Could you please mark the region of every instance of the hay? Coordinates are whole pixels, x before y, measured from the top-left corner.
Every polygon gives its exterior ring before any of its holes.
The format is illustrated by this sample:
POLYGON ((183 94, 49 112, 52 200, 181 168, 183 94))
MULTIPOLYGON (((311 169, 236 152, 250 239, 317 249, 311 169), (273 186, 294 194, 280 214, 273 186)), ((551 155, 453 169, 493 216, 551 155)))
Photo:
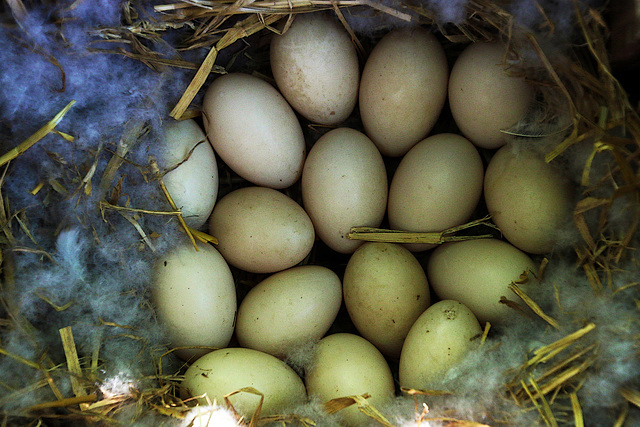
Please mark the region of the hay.
MULTIPOLYGON (((614 298, 623 290, 638 286, 640 282, 616 284, 622 262, 634 256, 633 245, 640 220, 640 176, 640 116, 610 71, 605 44, 607 29, 600 13, 594 9, 581 9, 577 1, 573 1, 585 48, 566 62, 558 63, 544 51, 540 38, 517 27, 512 16, 497 2, 482 0, 468 2, 468 21, 459 25, 441 26, 432 12, 421 6, 406 4, 398 9, 368 0, 336 0, 222 1, 192 0, 156 6, 157 15, 149 19, 136 18, 135 4, 129 2, 126 26, 95 29, 94 35, 121 47, 98 52, 126 56, 159 71, 168 66, 198 70, 170 115, 177 120, 200 115, 190 104, 213 74, 225 74, 225 68, 215 63, 222 50, 259 32, 279 32, 274 26, 281 21, 285 32, 296 14, 333 10, 359 46, 358 38, 343 16, 351 8, 370 9, 402 20, 434 24, 450 43, 502 39, 508 45, 510 54, 517 56, 519 49, 533 49, 541 66, 535 70, 511 70, 526 75, 553 104, 567 107, 569 124, 557 131, 563 138, 545 154, 548 163, 569 155, 575 146, 589 144, 592 149, 582 170, 582 196, 574 210, 574 221, 582 240, 575 248, 576 262, 591 285, 594 294, 614 298), (191 34, 177 50, 210 49, 201 64, 165 57, 149 48, 147 41, 159 41, 162 34, 179 29, 190 29, 191 34), (625 196, 631 199, 635 207, 635 220, 621 228, 610 221, 612 205, 625 196), (610 155, 613 161, 604 176, 596 176, 593 166, 598 157, 610 155), (590 228, 589 216, 599 218, 596 228, 590 228)), ((35 362, 0 348, 0 354, 41 373, 43 378, 0 398, 0 403, 19 399, 35 390, 49 387, 56 400, 31 406, 24 416, 32 420, 51 419, 82 420, 91 423, 116 423, 116 414, 129 407, 183 420, 194 402, 176 397, 181 378, 163 374, 159 360, 155 379, 159 387, 137 390, 133 384, 124 394, 112 396, 102 391, 94 376, 98 366, 98 348, 87 363, 78 356, 70 328, 60 329, 61 346, 67 357, 67 367, 56 366, 43 351, 43 359, 35 362), (69 377, 75 397, 65 397, 56 385, 61 375, 69 377)), ((565 333, 564 337, 534 350, 505 385, 505 392, 522 411, 536 411, 542 423, 549 426, 571 425, 582 426, 587 418, 577 394, 598 355, 598 345, 588 339, 598 325, 587 322, 572 331, 565 330, 514 283, 510 288, 548 325, 565 333)), ((29 251, 54 260, 42 249, 16 247, 12 230, 20 229, 39 248, 22 213, 12 212, 7 200, 0 196, 0 222, 3 246, 11 250, 2 254, 3 279, 0 300, 8 318, 0 321, 0 328, 19 328, 33 338, 33 327, 24 320, 7 297, 13 287, 11 252, 29 251)), ((100 210, 115 210, 130 222, 151 250, 155 247, 138 220, 144 215, 175 215, 196 249, 196 239, 215 243, 215 238, 187 227, 164 184, 157 163, 150 158, 149 168, 173 210, 162 212, 112 204, 113 196, 100 202, 100 210)), ((375 229, 354 229, 348 238, 375 241, 435 243, 488 236, 453 236, 470 224, 436 233, 412 233, 375 229)), ((120 142, 98 184, 101 192, 119 191, 113 183, 129 151, 146 131, 145 127, 130 123, 129 138, 120 142)), ((71 142, 72 136, 54 129, 73 105, 73 101, 19 146, 0 157, 0 167, 15 159, 51 132, 71 142)), ((378 410, 367 403, 365 396, 349 396, 327 403, 329 413, 354 404, 382 425, 393 426, 378 410)), ((426 403, 421 409, 415 401, 415 423, 438 422, 450 426, 486 426, 478 422, 430 416, 426 403)), ((246 426, 278 422, 285 424, 314 425, 314 421, 294 414, 260 418, 259 410, 246 426)), ((90 196, 97 163, 97 159, 82 178, 76 190, 90 196)), ((18 25, 28 16, 28 8, 19 0, 6 1, 18 25)), ((31 191, 34 196, 47 184, 63 195, 69 191, 56 180, 40 181, 31 191)), ((625 387, 619 393, 631 405, 640 407, 640 391, 625 387)), ((546 23, 541 38, 555 36, 553 23, 538 4, 538 9, 546 23)), ((74 301, 58 304, 45 294, 38 296, 56 310, 67 310, 74 301)), ((429 396, 451 392, 432 390, 402 390, 410 396, 429 396)), ((621 409, 615 425, 623 425, 629 411, 627 405, 621 409)), ((128 328, 104 321, 104 327, 128 328)), ((482 339, 484 343, 491 327, 487 323, 482 339)), ((472 222, 472 226, 486 224, 486 218, 472 222)), ((4 168, 0 188, 7 183, 4 168)), ((558 119, 552 115, 541 119, 551 122, 558 119)), ((526 133, 505 131, 523 137, 526 133)), ((121 335, 141 339, 133 333, 121 335)), ((242 390, 261 394, 258 390, 242 390)))

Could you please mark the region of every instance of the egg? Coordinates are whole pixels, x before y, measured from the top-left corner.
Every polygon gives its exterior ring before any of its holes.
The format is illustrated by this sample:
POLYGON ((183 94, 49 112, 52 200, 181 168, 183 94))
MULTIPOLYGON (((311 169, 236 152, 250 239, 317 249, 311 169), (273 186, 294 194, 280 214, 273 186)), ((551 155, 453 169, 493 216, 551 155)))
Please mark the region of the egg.
POLYGON ((478 42, 468 45, 455 62, 450 75, 448 91, 450 108, 454 119, 461 132, 477 146, 492 149, 505 145, 506 140, 501 130, 509 129, 525 116, 534 99, 534 90, 523 78, 510 75, 503 64, 506 50, 502 44, 478 42))
POLYGON ((359 109, 365 132, 377 146, 383 155, 396 157, 403 155, 430 132, 440 114, 446 99, 448 79, 448 65, 444 51, 440 43, 432 33, 421 27, 413 27, 391 31, 380 40, 371 53, 364 67, 359 92, 359 109))
MULTIPOLYGON (((401 230, 420 232, 430 232, 439 231, 464 223, 474 211, 481 196, 484 172, 481 158, 475 147, 467 139, 458 135, 445 133, 431 136, 420 142, 403 157, 393 177, 389 191, 388 216, 391 228, 401 230)), ((406 246, 413 251, 425 250, 434 246, 426 244, 412 244, 406 246)))
MULTIPOLYGON (((337 398, 368 393, 372 396, 366 401, 377 409, 389 403, 394 395, 394 383, 391 371, 386 361, 382 355, 373 345, 363 338, 356 335, 344 333, 338 333, 326 337, 319 341, 315 350, 312 364, 305 377, 305 382, 310 396, 315 396, 324 402, 337 398)), ((345 425, 352 426, 367 425, 371 420, 353 405, 338 412, 345 425)))
POLYGON ((363 242, 347 239, 347 235, 353 226, 379 226, 384 216, 388 193, 386 170, 381 154, 371 140, 362 133, 350 128, 339 128, 330 131, 318 139, 310 151, 304 166, 301 182, 303 204, 313 223, 317 234, 323 242, 332 249, 341 253, 352 253, 363 242))
POLYGON ((360 75, 357 53, 349 35, 343 26, 333 15, 314 13, 297 15, 289 29, 283 35, 274 35, 270 48, 270 57, 272 73, 279 89, 295 110, 314 123, 329 125, 338 125, 350 115, 356 104, 360 75))
POLYGON ((430 294, 426 275, 420 264, 411 252, 398 244, 370 242, 359 247, 349 260, 344 275, 344 301, 350 317, 360 334, 379 349, 386 356, 396 360, 399 356, 405 337, 415 321, 430 304, 430 294))
MULTIPOLYGON (((197 397, 200 404, 206 404, 208 400, 223 403, 225 395, 247 387, 252 387, 264 395, 264 400, 260 414, 265 415, 281 414, 285 409, 304 403, 307 397, 303 381, 287 364, 271 355, 256 350, 241 348, 227 348, 214 351, 205 355, 194 362, 185 373, 182 385, 190 396, 197 397)), ((228 398, 236 411, 248 419, 254 414, 261 396, 246 392, 241 392, 228 398)))
MULTIPOLYGON (((229 343, 233 333, 237 304, 234 280, 227 264, 218 251, 211 245, 198 243, 198 252, 190 243, 181 245, 158 259, 155 265, 151 292, 158 319, 166 328, 172 347, 194 346, 226 347, 229 343)), ((175 353, 185 360, 200 356, 211 350, 205 349, 178 349, 175 353)))
MULTIPOLYGON (((441 299, 453 299, 466 305, 482 323, 489 322, 495 325, 504 324, 507 317, 514 310, 499 302, 502 296, 522 304, 521 300, 508 288, 511 283, 519 280, 522 273, 527 273, 533 282, 538 268, 528 255, 505 241, 494 239, 481 239, 458 242, 446 243, 435 249, 428 260, 427 269, 427 277, 432 288, 441 299)), ((530 290, 535 292, 535 286, 521 285, 525 291, 530 290)))
POLYGON ((459 364, 469 352, 478 347, 482 333, 481 326, 472 312, 462 303, 452 300, 442 300, 432 305, 419 317, 411 328, 406 338, 402 351, 399 364, 399 380, 402 387, 418 389, 430 389, 443 379, 449 370, 459 364))
POLYGON ((241 346, 256 349, 282 358, 301 344, 321 339, 335 320, 342 302, 342 288, 340 280, 334 272, 323 266, 304 265, 279 272, 267 278, 250 290, 241 303, 238 312, 236 327, 236 335, 241 346))
POLYGON ((506 146, 496 152, 488 165, 484 182, 484 192, 486 204, 492 219, 509 242, 523 251, 535 254, 549 253, 554 247, 558 238, 558 231, 572 226, 572 213, 575 206, 573 188, 569 180, 557 169, 546 162, 542 156, 529 150, 506 146))
POLYGON ((210 218, 209 225, 210 233, 218 239, 218 249, 229 264, 246 271, 256 273, 271 273, 289 268, 300 262, 309 254, 315 240, 315 234, 313 224, 304 209, 293 200, 279 191, 264 187, 246 187, 235 190, 221 198, 217 203, 210 218))
POLYGON ((190 226, 197 229, 205 224, 214 206, 217 197, 219 180, 215 155, 203 132, 195 121, 191 120, 167 122, 164 127, 165 136, 162 144, 166 147, 164 154, 164 160, 169 171, 163 176, 163 181, 177 207, 181 210, 185 222, 190 226))
POLYGON ((302 130, 294 112, 279 92, 267 82, 251 75, 240 73, 230 73, 217 78, 208 88, 203 99, 203 119, 207 136, 215 151, 228 166, 243 178, 257 185, 278 189, 287 188, 299 179, 306 154, 306 149, 302 130))

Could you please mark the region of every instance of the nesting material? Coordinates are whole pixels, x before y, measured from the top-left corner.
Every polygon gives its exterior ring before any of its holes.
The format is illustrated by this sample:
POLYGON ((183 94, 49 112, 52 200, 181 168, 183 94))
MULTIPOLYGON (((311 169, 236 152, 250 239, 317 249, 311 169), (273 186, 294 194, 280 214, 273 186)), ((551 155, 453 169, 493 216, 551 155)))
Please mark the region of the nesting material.
MULTIPOLYGON (((46 13, 19 0, 10 0, 0 30, 8 52, 0 56, 7 69, 0 81, 21 95, 1 95, 0 104, 8 116, 0 122, 2 139, 0 216, 3 278, 0 289, 0 419, 4 422, 125 423, 195 425, 218 411, 228 425, 332 425, 344 408, 354 405, 374 424, 388 426, 441 425, 452 426, 520 425, 581 426, 592 422, 619 425, 636 422, 640 396, 638 345, 638 227, 640 220, 640 117, 610 69, 605 43, 608 30, 599 11, 576 1, 563 10, 553 2, 464 2, 456 7, 435 2, 324 1, 240 2, 193 0, 145 8, 134 1, 93 11, 89 2, 59 3, 46 13), (261 60, 236 46, 257 43, 271 32, 286 32, 298 13, 334 12, 362 55, 367 37, 378 37, 383 29, 430 23, 446 46, 459 50, 468 42, 502 40, 512 74, 525 78, 537 92, 532 114, 502 133, 510 140, 533 142, 547 163, 555 163, 574 175, 578 189, 572 216, 576 231, 550 255, 546 273, 537 275, 548 287, 549 293, 525 292, 516 279, 502 302, 507 305, 517 295, 530 310, 530 321, 485 328, 478 350, 439 381, 437 390, 408 390, 394 401, 372 406, 366 395, 342 396, 321 409, 313 402, 267 417, 257 409, 249 419, 238 416, 229 398, 194 408, 197 399, 181 398, 181 371, 162 346, 167 338, 152 319, 145 294, 154 257, 165 253, 176 238, 197 247, 196 239, 214 242, 215 237, 188 227, 162 180, 162 172, 152 156, 163 117, 198 117, 201 90, 209 79, 232 68, 235 60, 257 65, 261 60), (76 97, 91 90, 89 81, 111 96, 103 108, 89 97, 76 97), (88 71, 99 64, 127 79, 88 71)), ((453 240, 486 237, 453 235, 468 225, 431 233, 411 233, 375 229, 353 229, 348 239, 439 244, 453 240)), ((239 389, 260 396, 262 390, 239 389)), ((229 188, 238 183, 228 174, 229 188)))

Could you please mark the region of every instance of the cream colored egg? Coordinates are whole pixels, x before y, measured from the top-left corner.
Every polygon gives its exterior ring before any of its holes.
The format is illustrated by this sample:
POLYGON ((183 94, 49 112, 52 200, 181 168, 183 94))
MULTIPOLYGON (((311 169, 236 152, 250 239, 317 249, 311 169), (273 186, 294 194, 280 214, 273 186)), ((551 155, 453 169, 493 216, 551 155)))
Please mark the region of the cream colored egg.
MULTIPOLYGON (((382 355, 373 345, 363 338, 352 334, 340 333, 328 336, 319 341, 314 354, 313 363, 306 375, 305 382, 310 396, 317 396, 323 403, 335 398, 370 393, 371 397, 366 401, 379 410, 394 397, 394 383, 391 371, 386 361, 382 355)), ((345 424, 349 426, 366 425, 371 419, 360 412, 354 405, 342 410, 338 413, 345 424)))
POLYGON ((402 156, 414 145, 427 136, 439 116, 446 99, 448 79, 448 67, 444 50, 434 35, 420 26, 392 31, 382 38, 372 51, 364 67, 359 92, 359 108, 365 131, 384 156, 402 156))
POLYGON ((210 233, 218 239, 218 249, 229 264, 246 271, 257 273, 271 273, 289 268, 300 262, 309 254, 315 240, 313 224, 304 209, 289 197, 276 190, 264 187, 245 187, 231 192, 218 201, 211 215, 209 225, 210 233))
MULTIPOLYGON (((181 245, 157 261, 154 270, 152 290, 152 299, 160 322, 166 326, 172 347, 193 346, 204 346, 220 348, 227 346, 233 333, 237 305, 234 281, 230 270, 224 259, 214 247, 208 244, 198 244, 198 252, 190 243, 181 245)), ((197 357, 211 350, 203 349, 180 349, 175 353, 185 360, 197 357)))
POLYGON ((167 122, 164 127, 165 137, 163 142, 166 147, 164 158, 168 169, 173 169, 164 175, 163 180, 170 194, 176 205, 182 212, 186 223, 196 229, 205 224, 215 204, 218 191, 218 171, 214 153, 203 132, 195 121, 191 120, 167 122))
MULTIPOLYGON (((197 397, 201 404, 211 401, 224 402, 224 396, 228 394, 247 387, 253 387, 265 396, 260 415, 271 415, 280 414, 288 408, 292 408, 305 402, 307 397, 303 381, 298 376, 288 365, 271 355, 251 349, 239 348, 227 348, 214 351, 205 355, 193 363, 185 372, 183 386, 191 397, 197 397), (206 394, 206 398, 198 397, 206 394)), ((242 392, 228 398, 235 409, 249 420, 259 404, 260 396, 246 392, 242 392)))
POLYGON ((256 349, 282 358, 302 344, 322 338, 336 318, 342 302, 342 288, 340 280, 334 272, 325 267, 306 265, 292 268, 272 275, 250 290, 239 307, 236 325, 236 335, 241 346, 256 349))
MULTIPOLYGON (((457 300, 466 305, 482 323, 487 322, 497 325, 503 323, 506 317, 514 311, 500 302, 502 297, 521 303, 520 299, 508 288, 511 283, 519 280, 523 273, 528 272, 532 282, 537 271, 536 265, 528 255, 506 242, 495 239, 482 239, 443 244, 435 249, 428 260, 427 273, 431 287, 440 298, 457 300)), ((529 289, 535 293, 535 287, 529 285, 529 289)), ((527 285, 519 285, 525 289, 527 285)))
POLYGON ((416 321, 409 331, 403 347, 399 365, 399 380, 402 387, 418 389, 429 389, 442 380, 449 370, 459 364, 469 352, 478 347, 482 333, 481 326, 472 312, 463 304, 457 301, 449 300, 443 300, 429 307, 416 321))
POLYGON ((556 243, 559 230, 571 225, 573 207, 575 206, 572 184, 556 168, 545 162, 542 156, 532 152, 505 145, 492 158, 487 169, 484 182, 484 191, 486 204, 493 221, 500 229, 506 239, 520 249, 533 254, 541 254, 550 252, 556 243))
POLYGON ((361 335, 373 344, 385 355, 393 359, 399 358, 404 340, 409 330, 415 321, 430 304, 430 296, 427 278, 420 264, 410 251, 399 245, 388 243, 376 243, 370 242, 360 246, 350 258, 344 274, 344 301, 350 317, 361 335))
POLYGON ((242 177, 257 185, 279 189, 289 187, 300 178, 306 152, 302 130, 294 112, 279 92, 268 83, 254 76, 240 73, 231 73, 218 78, 208 87, 203 100, 203 118, 207 136, 215 151, 227 165, 242 177))
POLYGON ((525 116, 534 98, 534 90, 523 78, 510 75, 504 65, 505 47, 498 43, 478 43, 470 44, 454 63, 449 80, 449 102, 454 119, 461 132, 475 144, 484 148, 498 148, 506 143, 502 130, 509 129, 525 116))
POLYGON ((294 109, 312 122, 327 125, 336 125, 342 122, 350 115, 356 104, 360 74, 357 53, 349 35, 343 26, 334 16, 320 13, 298 14, 288 30, 282 35, 275 35, 271 43, 270 52, 271 67, 277 86, 294 109))
MULTIPOLYGON (((475 147, 466 139, 458 135, 445 133, 432 136, 420 142, 407 153, 400 163, 393 177, 389 192, 388 214, 390 226, 394 229, 421 232, 430 232, 439 231, 464 223, 472 214, 481 196, 484 170, 480 156, 475 147)), ((412 251, 424 250, 434 246, 425 244, 406 245, 412 251)))
POLYGON ((371 140, 363 134, 355 130, 347 128, 339 128, 328 132, 317 141, 311 150, 305 164, 301 181, 303 204, 313 223, 317 234, 331 249, 341 253, 352 253, 363 242, 347 239, 347 235, 353 226, 379 226, 384 216, 387 199, 387 177, 384 163, 381 155, 371 140))

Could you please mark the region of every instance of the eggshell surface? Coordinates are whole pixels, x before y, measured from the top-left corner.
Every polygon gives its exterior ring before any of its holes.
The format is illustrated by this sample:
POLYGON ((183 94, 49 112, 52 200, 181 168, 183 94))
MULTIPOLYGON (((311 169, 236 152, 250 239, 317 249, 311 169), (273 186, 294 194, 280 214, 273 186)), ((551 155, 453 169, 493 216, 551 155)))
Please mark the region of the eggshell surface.
POLYGON ((448 78, 448 67, 444 50, 434 35, 420 27, 394 30, 383 37, 370 54, 364 67, 359 93, 359 108, 365 131, 384 156, 402 156, 430 132, 439 116, 446 99, 448 78))
POLYGON ((467 46, 456 61, 451 71, 448 90, 450 107, 455 121, 461 132, 475 144, 481 147, 491 149, 504 145, 506 141, 501 130, 509 129, 524 117, 534 98, 534 90, 523 78, 509 75, 505 70, 503 63, 505 55, 505 47, 498 43, 486 43, 478 42, 467 46))
POLYGON ((315 239, 315 234, 312 222, 302 207, 289 197, 276 190, 264 187, 245 187, 233 191, 218 201, 211 215, 209 225, 210 233, 218 239, 218 250, 230 264, 245 271, 257 273, 270 273, 290 268, 304 259, 311 250, 315 239))
POLYGON ((377 347, 385 355, 393 359, 399 358, 404 340, 409 330, 415 321, 430 304, 430 294, 426 275, 414 255, 399 244, 367 242, 358 248, 348 262, 344 276, 344 297, 347 310, 354 324, 362 336, 377 347))
POLYGON ((267 82, 251 75, 240 73, 230 73, 217 78, 208 88, 203 99, 203 118, 207 136, 215 151, 227 165, 242 177, 257 185, 279 189, 289 187, 299 179, 304 161, 306 149, 302 130, 294 112, 279 92, 267 82))
POLYGON ((527 150, 517 150, 509 146, 499 149, 490 162, 484 179, 484 191, 486 204, 493 221, 500 229, 506 239, 521 250, 535 254, 549 253, 557 242, 558 230, 566 228, 572 219, 572 210, 575 205, 572 185, 559 171, 544 161, 543 157, 527 150))
POLYGON ((409 331, 402 350, 399 367, 400 386, 417 389, 428 389, 444 377, 450 369, 456 366, 468 353, 479 345, 482 332, 482 328, 472 312, 463 304, 457 301, 449 300, 443 300, 429 307, 416 321, 409 331))
POLYGON ((292 268, 275 274, 262 281, 248 292, 239 307, 236 326, 236 335, 241 346, 256 349, 280 357, 284 357, 297 346, 313 340, 319 340, 327 332, 337 315, 342 301, 342 288, 340 280, 334 272, 325 267, 307 265, 292 268))
MULTIPOLYGON (((192 346, 207 346, 219 348, 227 346, 233 333, 237 304, 234 280, 227 264, 218 251, 210 245, 198 243, 198 251, 190 244, 183 244, 168 254, 160 258, 155 265, 152 289, 152 299, 159 319, 167 328, 168 336, 173 347, 192 346)), ((198 357, 210 350, 202 349, 181 349, 176 351, 177 355, 184 359, 198 357)))
MULTIPOLYGON (((312 365, 306 376, 305 381, 309 395, 316 396, 323 402, 336 398, 367 393, 372 396, 366 400, 375 407, 379 408, 388 403, 394 396, 394 384, 391 371, 386 361, 382 355, 373 345, 363 338, 356 335, 344 333, 338 333, 326 337, 320 340, 316 348, 312 365)), ((346 425, 351 426, 365 425, 371 420, 353 405, 340 411, 339 414, 346 425)))
POLYGON ((346 239, 351 227, 360 226, 378 227, 384 217, 388 191, 385 166, 381 155, 371 140, 363 134, 355 130, 347 128, 339 128, 328 132, 316 141, 310 152, 304 167, 301 181, 303 204, 313 223, 317 234, 331 249, 341 253, 352 253, 363 242, 346 239))
POLYGON ((357 53, 349 35, 340 22, 333 16, 320 13, 298 15, 288 30, 282 35, 275 35, 271 43, 270 52, 271 66, 274 78, 280 91, 295 110, 314 123, 329 125, 336 125, 342 122, 349 116, 356 104, 360 76, 357 53))
POLYGON ((205 224, 215 204, 218 191, 218 171, 214 153, 203 132, 195 121, 191 120, 168 122, 164 128, 165 134, 164 143, 166 147, 164 159, 170 169, 163 177, 163 181, 176 205, 181 211, 186 224, 197 229, 205 224))
MULTIPOLYGON (((518 297, 508 288, 511 283, 518 281, 523 273, 528 272, 532 282, 538 269, 529 256, 507 242, 495 239, 482 239, 458 242, 446 243, 433 250, 427 265, 427 275, 431 286, 441 299, 453 299, 466 305, 482 323, 488 321, 495 325, 500 325, 513 310, 500 302, 502 296, 514 301, 522 303, 518 297)), ((524 285, 520 285, 524 290, 528 288, 524 285)))
MULTIPOLYGON (((420 142, 407 153, 398 166, 392 180, 389 192, 388 215, 391 228, 405 231, 428 232, 441 231, 447 228, 462 224, 471 216, 481 196, 484 172, 481 158, 476 148, 466 139, 458 135, 445 133, 432 136, 420 142)), ((426 244, 412 244, 407 246, 411 251, 425 250, 434 246, 426 244)))
MULTIPOLYGON (((191 396, 195 397, 205 394, 210 401, 224 402, 225 395, 246 387, 253 387, 264 395, 264 401, 261 411, 261 415, 270 415, 279 414, 286 408, 291 408, 306 401, 306 393, 303 381, 298 376, 288 365, 273 356, 255 350, 242 348, 226 348, 209 353, 194 362, 187 370, 182 384, 191 396)), ((244 392, 228 397, 235 409, 243 416, 250 418, 255 411, 260 399, 259 395, 244 392)), ((199 398, 200 403, 205 404, 207 399, 199 398)))

